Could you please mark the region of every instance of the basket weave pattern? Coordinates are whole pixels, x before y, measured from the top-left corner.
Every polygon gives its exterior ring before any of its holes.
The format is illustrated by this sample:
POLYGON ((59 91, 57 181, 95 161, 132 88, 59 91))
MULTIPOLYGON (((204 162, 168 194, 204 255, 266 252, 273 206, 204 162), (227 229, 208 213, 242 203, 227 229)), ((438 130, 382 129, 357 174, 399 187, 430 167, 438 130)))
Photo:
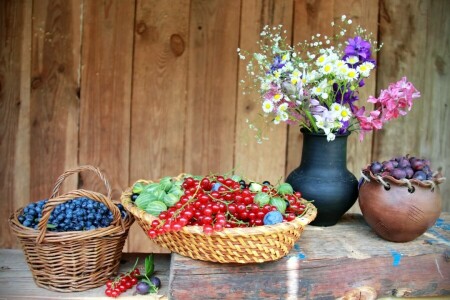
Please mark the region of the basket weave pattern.
POLYGON ((10 227, 17 237, 21 245, 36 284, 41 287, 58 292, 73 292, 82 291, 103 285, 113 274, 117 273, 124 244, 130 227, 134 220, 132 215, 122 220, 120 211, 110 199, 111 189, 108 182, 97 168, 90 166, 82 166, 75 169, 67 171, 58 179, 53 190, 52 196, 45 205, 37 230, 23 226, 18 220, 18 216, 23 213, 23 208, 19 209, 10 216, 9 221, 10 227), (47 224, 51 213, 57 205, 68 201, 74 198, 84 196, 104 204, 113 214, 113 220, 108 227, 85 231, 57 232, 47 232, 47 224), (107 188, 108 196, 98 193, 81 189, 72 191, 58 197, 59 187, 66 177, 83 170, 88 170, 98 174, 107 188))
MULTIPOLYGON (((222 231, 208 235, 204 234, 201 226, 184 226, 181 231, 175 232, 169 232, 152 239, 158 244, 172 251, 185 256, 200 260, 224 263, 258 263, 276 260, 286 255, 300 237, 306 225, 313 221, 317 213, 316 208, 310 203, 308 203, 304 215, 292 221, 268 226, 261 226, 245 228, 226 228, 222 231)), ((146 235, 151 226, 152 221, 157 219, 136 206, 131 200, 132 191, 129 187, 121 196, 122 203, 126 209, 132 213, 146 235)), ((150 182, 141 180, 139 181, 147 184, 150 182)))

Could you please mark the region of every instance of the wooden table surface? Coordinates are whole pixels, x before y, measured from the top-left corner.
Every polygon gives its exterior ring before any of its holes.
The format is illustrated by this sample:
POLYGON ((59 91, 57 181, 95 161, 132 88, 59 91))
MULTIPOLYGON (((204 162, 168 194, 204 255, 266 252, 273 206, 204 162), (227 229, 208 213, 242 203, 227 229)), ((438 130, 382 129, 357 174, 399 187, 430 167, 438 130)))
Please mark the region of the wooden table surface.
MULTIPOLYGON (((24 256, 23 252, 20 250, 0 249, 0 300, 7 299, 21 300, 44 299, 49 300, 64 299, 114 299, 104 296, 105 286, 81 292, 71 293, 63 293, 55 292, 36 286, 33 280, 24 256)), ((120 295, 119 299, 125 300, 130 299, 138 300, 141 299, 167 299, 169 278, 170 254, 155 254, 155 275, 161 279, 162 286, 157 295, 133 295, 134 288, 120 295)), ((134 254, 124 253, 119 271, 124 273, 133 266, 138 256, 139 258, 138 266, 142 270, 144 269, 143 264, 146 254, 134 254)))
POLYGON ((395 243, 386 241, 378 237, 365 222, 361 215, 351 214, 345 215, 336 226, 328 227, 307 226, 301 237, 287 256, 277 261, 260 264, 250 264, 246 265, 213 263, 190 259, 176 254, 172 254, 170 292, 171 299, 201 299, 203 294, 214 299, 220 299, 231 293, 235 299, 331 299, 342 297, 345 293, 364 286, 371 290, 381 298, 395 295, 420 296, 445 296, 450 298, 450 214, 444 213, 435 225, 420 237, 408 243, 395 243))
MULTIPOLYGON (((121 295, 119 299, 262 299, 333 299, 344 296, 346 292, 365 286, 370 288, 380 297, 385 298, 391 296, 423 296, 438 295, 450 298, 450 213, 443 213, 437 223, 423 235, 414 241, 406 243, 392 243, 378 238, 367 225, 360 215, 346 215, 337 225, 325 228, 321 227, 307 226, 301 237, 287 256, 277 261, 260 264, 250 264, 246 265, 213 263, 194 260, 175 254, 155 254, 156 275, 162 280, 162 287, 158 294, 154 297, 135 295, 130 290, 121 295)), ((10 250, 2 249, 0 253, 0 299, 111 299, 104 295, 105 286, 84 292, 72 293, 59 293, 40 288, 35 285, 21 250, 10 250)), ((124 254, 120 272, 127 271, 139 255, 141 269, 145 254, 124 254)))

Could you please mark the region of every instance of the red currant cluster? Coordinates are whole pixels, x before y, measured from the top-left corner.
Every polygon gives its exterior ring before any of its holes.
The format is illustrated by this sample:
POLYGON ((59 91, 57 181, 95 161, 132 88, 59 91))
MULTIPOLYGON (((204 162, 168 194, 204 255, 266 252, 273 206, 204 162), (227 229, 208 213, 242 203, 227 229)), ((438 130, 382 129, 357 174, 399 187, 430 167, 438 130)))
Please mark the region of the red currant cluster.
POLYGON ((304 212, 306 206, 301 200, 301 193, 297 192, 285 195, 280 195, 272 185, 268 184, 262 185, 260 191, 251 191, 250 185, 246 185, 244 180, 239 182, 232 179, 221 176, 212 176, 196 180, 191 177, 185 178, 182 184, 184 193, 176 204, 167 210, 160 213, 158 219, 152 222, 151 229, 147 232, 151 239, 168 232, 181 230, 185 226, 202 226, 204 234, 210 234, 214 232, 219 232, 226 228, 262 226, 265 215, 271 211, 276 211, 278 207, 268 204, 260 205, 254 202, 255 196, 258 192, 266 193, 271 197, 279 197, 285 200, 287 204, 287 208, 283 218, 283 222, 291 221, 304 212))
POLYGON ((137 275, 138 277, 140 274, 139 268, 135 268, 125 274, 122 274, 116 277, 112 280, 108 280, 106 283, 106 287, 105 294, 106 296, 115 298, 124 292, 130 289, 138 283, 137 275))

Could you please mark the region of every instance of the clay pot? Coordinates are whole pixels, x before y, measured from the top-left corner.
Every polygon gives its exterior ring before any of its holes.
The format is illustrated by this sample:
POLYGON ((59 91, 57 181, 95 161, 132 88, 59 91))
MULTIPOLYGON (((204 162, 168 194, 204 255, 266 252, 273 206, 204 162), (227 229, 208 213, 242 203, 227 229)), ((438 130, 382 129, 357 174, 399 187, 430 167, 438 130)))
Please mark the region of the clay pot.
POLYGON ((363 172, 365 178, 360 186, 359 197, 359 204, 364 218, 371 228, 381 237, 389 241, 398 242, 406 242, 414 240, 425 232, 429 228, 434 225, 441 212, 441 196, 439 188, 439 184, 445 180, 445 178, 434 178, 428 181, 421 181, 414 179, 406 180, 398 180, 390 176, 379 177, 374 175, 367 167, 363 172))

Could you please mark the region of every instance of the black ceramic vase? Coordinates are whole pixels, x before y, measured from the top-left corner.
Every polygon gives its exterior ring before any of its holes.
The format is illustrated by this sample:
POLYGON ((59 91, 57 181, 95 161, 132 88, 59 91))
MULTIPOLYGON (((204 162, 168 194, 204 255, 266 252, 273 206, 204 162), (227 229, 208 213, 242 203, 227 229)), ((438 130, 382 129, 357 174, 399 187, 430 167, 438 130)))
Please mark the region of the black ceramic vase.
POLYGON ((318 208, 318 215, 311 225, 320 226, 330 226, 335 225, 344 213, 351 208, 356 201, 358 196, 358 182, 356 178, 347 168, 347 139, 350 134, 337 135, 334 141, 328 142, 325 135, 311 133, 302 130, 304 138, 302 154, 300 166, 297 168, 287 177, 286 182, 290 183, 295 191, 300 191, 306 200, 314 200, 313 204, 318 208))

